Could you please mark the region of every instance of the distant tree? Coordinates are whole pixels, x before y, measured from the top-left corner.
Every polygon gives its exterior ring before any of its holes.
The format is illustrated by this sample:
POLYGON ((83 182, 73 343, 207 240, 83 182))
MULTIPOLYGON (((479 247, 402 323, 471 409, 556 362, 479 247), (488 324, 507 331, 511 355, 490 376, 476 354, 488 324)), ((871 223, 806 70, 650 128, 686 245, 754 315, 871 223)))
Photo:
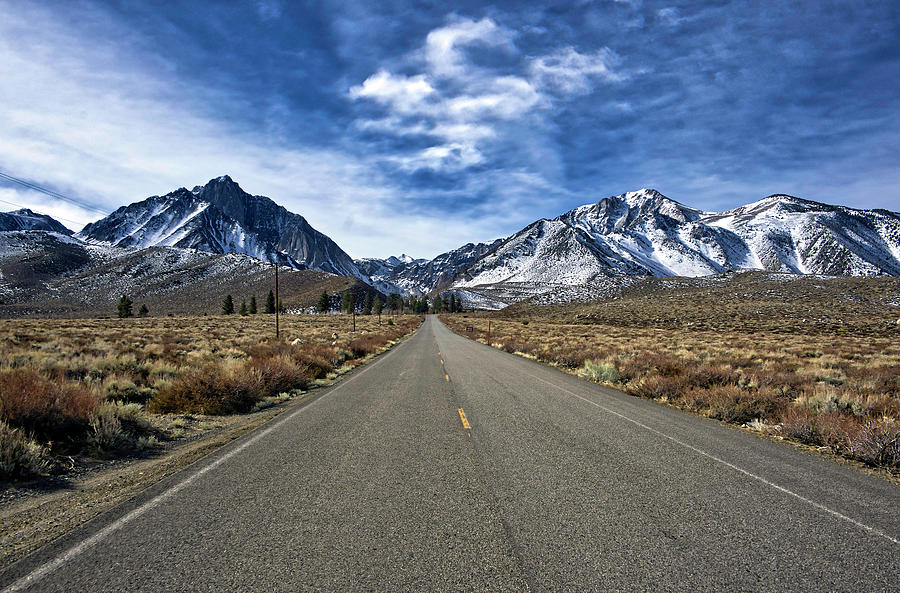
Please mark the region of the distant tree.
POLYGON ((265 306, 264 312, 267 314, 275 314, 276 310, 275 309, 275 297, 273 291, 270 290, 268 293, 265 306))
POLYGON ((123 294, 117 305, 118 317, 121 318, 127 318, 133 316, 132 308, 133 302, 128 296, 123 294))
POLYGON ((374 314, 378 316, 379 324, 381 320, 381 314, 383 309, 383 305, 380 297, 376 295, 373 305, 373 310, 374 314))
POLYGON ((329 297, 327 291, 323 290, 323 292, 320 296, 316 308, 317 312, 322 313, 327 312, 330 307, 329 297))
POLYGON ((234 314, 235 311, 232 297, 229 293, 224 299, 222 303, 222 315, 229 315, 234 314))
POLYGON ((149 310, 145 303, 140 306, 138 314, 141 317, 145 317, 149 314, 149 310))
POLYGON ((368 315, 372 313, 373 306, 372 297, 371 293, 367 292, 363 308, 363 314, 368 315))
POLYGON ((254 295, 250 297, 249 310, 249 314, 253 314, 253 315, 257 314, 257 303, 255 295, 254 295))
POLYGON ((248 314, 248 309, 247 305, 246 300, 242 300, 239 310, 239 314, 242 316, 247 316, 248 314))
POLYGON ((439 313, 443 311, 443 299, 438 295, 434 297, 433 304, 433 313, 439 313))
POLYGON ((350 289, 344 291, 342 298, 342 311, 348 314, 353 313, 355 309, 355 301, 354 296, 350 289))
POLYGON ((282 301, 279 298, 278 305, 278 309, 279 313, 283 314, 286 310, 282 301))

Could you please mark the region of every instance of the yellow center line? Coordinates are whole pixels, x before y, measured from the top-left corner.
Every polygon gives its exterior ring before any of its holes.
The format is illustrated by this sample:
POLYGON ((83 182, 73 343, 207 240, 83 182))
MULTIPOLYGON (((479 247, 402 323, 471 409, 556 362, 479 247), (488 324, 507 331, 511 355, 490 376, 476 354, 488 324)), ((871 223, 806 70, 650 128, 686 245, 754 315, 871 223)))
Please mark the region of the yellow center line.
POLYGON ((450 380, 449 375, 447 374, 445 374, 446 381, 449 382, 450 380))
POLYGON ((465 429, 470 429, 471 427, 467 419, 467 417, 463 409, 459 408, 458 410, 459 414, 462 424, 465 429))

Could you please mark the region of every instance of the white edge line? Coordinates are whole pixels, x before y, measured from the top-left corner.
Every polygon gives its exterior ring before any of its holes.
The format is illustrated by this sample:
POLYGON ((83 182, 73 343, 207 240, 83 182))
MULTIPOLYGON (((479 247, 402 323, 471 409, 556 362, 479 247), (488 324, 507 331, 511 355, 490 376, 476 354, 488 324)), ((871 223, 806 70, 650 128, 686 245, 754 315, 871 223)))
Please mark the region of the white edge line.
MULTIPOLYGON (((333 394, 384 361, 386 357, 377 361, 308 404, 302 406, 278 420, 236 448, 230 451, 215 461, 203 467, 181 481, 76 545, 54 559, 45 563, 5 588, 0 593, 14 593, 30 587, 55 570, 97 544, 132 521, 173 496, 200 477, 246 449, 278 428, 294 416, 308 409, 326 397, 333 394)), ((393 349, 386 354, 396 351, 393 349)))
POLYGON ((525 373, 544 383, 567 393, 574 397, 659 436, 745 475, 783 493, 793 497, 806 503, 837 518, 869 532, 882 537, 895 544, 900 545, 900 540, 876 528, 872 527, 792 491, 738 466, 674 437, 669 435, 589 399, 576 394, 568 389, 545 380, 530 373, 525 373))

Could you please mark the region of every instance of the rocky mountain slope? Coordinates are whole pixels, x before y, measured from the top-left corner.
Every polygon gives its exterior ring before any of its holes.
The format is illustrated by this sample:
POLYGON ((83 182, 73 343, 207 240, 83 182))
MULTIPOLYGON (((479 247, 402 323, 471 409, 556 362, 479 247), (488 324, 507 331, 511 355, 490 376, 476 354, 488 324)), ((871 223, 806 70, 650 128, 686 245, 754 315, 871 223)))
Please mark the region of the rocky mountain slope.
MULTIPOLYGON (((115 315, 115 304, 122 294, 128 294, 136 303, 146 303, 153 314, 218 314, 224 294, 232 294, 236 303, 255 295, 261 308, 268 291, 274 288, 272 264, 244 254, 216 254, 198 250, 171 247, 125 248, 87 243, 59 233, 40 231, 0 232, 0 318, 26 315, 99 316, 115 315)), ((358 302, 363 302, 366 293, 374 294, 374 290, 359 279, 310 270, 297 270, 282 264, 280 276, 281 299, 287 309, 313 307, 324 290, 337 302, 339 292, 350 288, 357 296, 358 302)))
POLYGON ((226 175, 189 190, 181 188, 163 196, 155 196, 120 208, 105 218, 87 226, 76 235, 87 242, 120 247, 144 248, 158 246, 190 248, 213 253, 241 253, 266 261, 283 263, 299 269, 307 268, 342 275, 364 277, 352 260, 332 239, 312 228, 302 216, 290 212, 267 197, 250 195, 226 175))
POLYGON ((373 285, 384 292, 420 295, 447 288, 470 266, 503 241, 499 239, 491 243, 467 244, 457 249, 438 255, 433 260, 418 259, 414 260, 407 256, 399 258, 355 260, 357 264, 369 277, 373 285))
POLYGON ((14 211, 5 213, 0 213, 0 232, 6 231, 35 230, 51 231, 66 235, 71 235, 72 231, 53 218, 47 215, 36 213, 29 209, 25 208, 14 211))

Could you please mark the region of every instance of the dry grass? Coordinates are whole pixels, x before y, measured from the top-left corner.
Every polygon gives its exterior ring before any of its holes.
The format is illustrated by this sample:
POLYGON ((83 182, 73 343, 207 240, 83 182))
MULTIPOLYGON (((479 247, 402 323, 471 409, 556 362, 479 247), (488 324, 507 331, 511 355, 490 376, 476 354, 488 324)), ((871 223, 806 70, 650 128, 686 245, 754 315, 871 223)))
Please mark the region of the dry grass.
MULTIPOLYGON (((396 317, 394 325, 378 324, 376 317, 357 316, 357 331, 352 333, 349 318, 342 316, 282 316, 282 340, 274 340, 274 318, 269 315, 128 319, 0 320, 0 419, 3 423, 2 456, 26 459, 28 450, 101 455, 128 453, 145 448, 152 438, 165 438, 167 434, 155 434, 148 415, 180 413, 214 415, 242 413, 257 409, 280 394, 302 390, 332 374, 344 371, 414 330, 422 317, 396 317), (23 437, 34 445, 29 449, 20 445, 23 437)), ((24 464, 19 470, 3 469, 0 477, 13 477, 29 472, 24 464)))
MULTIPOLYGON (((633 395, 657 400, 709 417, 740 424, 750 423, 792 440, 829 449, 838 454, 900 473, 900 341, 893 337, 874 337, 864 328, 860 335, 844 335, 838 339, 827 335, 805 335, 797 325, 781 324, 778 332, 741 330, 728 332, 685 328, 679 329, 584 323, 560 323, 552 310, 549 321, 540 318, 540 309, 531 309, 526 320, 517 315, 507 319, 503 313, 470 316, 442 315, 443 322, 462 335, 486 342, 487 316, 492 320, 492 345, 510 352, 525 354, 593 380, 606 383, 633 395), (474 326, 474 333, 465 332, 465 326, 474 326)), ((726 324, 725 319, 706 319, 700 326, 726 324)), ((707 311, 706 318, 717 314, 707 311)))

